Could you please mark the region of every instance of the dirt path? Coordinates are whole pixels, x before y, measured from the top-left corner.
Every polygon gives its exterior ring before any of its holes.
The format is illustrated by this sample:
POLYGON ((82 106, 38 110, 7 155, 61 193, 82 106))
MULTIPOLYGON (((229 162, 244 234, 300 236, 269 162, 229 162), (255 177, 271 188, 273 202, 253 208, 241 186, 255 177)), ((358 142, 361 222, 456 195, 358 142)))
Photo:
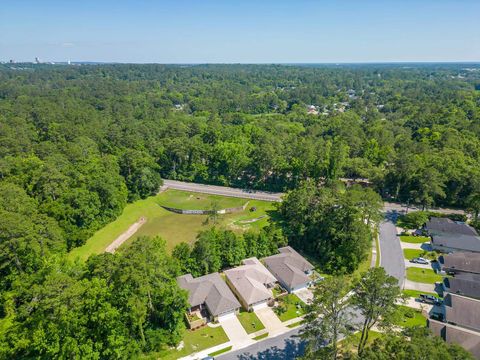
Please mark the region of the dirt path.
POLYGON ((128 230, 123 233, 119 236, 107 247, 105 251, 110 253, 114 253, 122 244, 132 236, 136 233, 135 232, 148 220, 144 217, 141 217, 140 219, 129 227, 128 230))

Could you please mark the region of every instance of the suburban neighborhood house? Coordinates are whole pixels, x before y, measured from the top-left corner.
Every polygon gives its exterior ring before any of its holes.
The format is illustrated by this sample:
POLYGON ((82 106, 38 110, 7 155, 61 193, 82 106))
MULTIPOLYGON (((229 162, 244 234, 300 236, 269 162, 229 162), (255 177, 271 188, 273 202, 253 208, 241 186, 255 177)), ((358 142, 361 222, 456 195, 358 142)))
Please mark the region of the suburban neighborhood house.
POLYGON ((305 259, 292 248, 288 246, 279 249, 280 254, 275 255, 262 259, 266 267, 276 278, 283 287, 291 293, 308 287, 312 282, 310 275, 315 267, 305 259))
MULTIPOLYGON (((218 273, 213 273, 193 279, 192 274, 188 274, 178 277, 177 281, 180 287, 188 291, 189 295, 189 305, 190 303, 189 315, 197 315, 191 320, 200 319, 208 318, 217 322, 218 319, 236 314, 240 308, 240 304, 234 295, 218 273)), ((188 323, 191 323, 190 318, 188 323)))
POLYGON ((480 358, 480 300, 473 299, 466 297, 449 293, 444 300, 444 322, 428 319, 428 325, 431 331, 436 335, 440 336, 446 341, 452 343, 457 343, 472 353, 476 358, 480 358))
POLYGON ((480 252, 480 236, 474 228, 462 222, 457 222, 447 218, 440 218, 432 217, 427 223, 425 227, 431 238, 431 245, 433 250, 437 250, 443 252, 467 251, 474 252, 480 252))
POLYGON ((441 255, 438 260, 441 269, 444 273, 448 274, 471 273, 476 274, 480 274, 480 253, 466 252, 457 252, 455 253, 441 255))
POLYGON ((476 274, 463 273, 455 275, 454 277, 448 277, 444 278, 443 285, 445 291, 452 294, 457 294, 469 297, 480 299, 480 275, 476 274))
POLYGON ((227 270, 224 273, 226 277, 227 283, 238 297, 243 307, 248 311, 255 310, 259 308, 267 306, 269 301, 273 299, 272 289, 276 283, 276 279, 261 263, 256 257, 243 260, 243 265, 227 270))

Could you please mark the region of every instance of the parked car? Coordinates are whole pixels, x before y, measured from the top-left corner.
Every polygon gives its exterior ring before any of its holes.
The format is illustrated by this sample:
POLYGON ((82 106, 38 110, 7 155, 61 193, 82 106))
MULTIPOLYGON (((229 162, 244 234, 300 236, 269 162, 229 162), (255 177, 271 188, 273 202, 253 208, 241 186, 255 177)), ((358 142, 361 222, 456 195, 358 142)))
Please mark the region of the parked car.
POLYGON ((443 302, 441 300, 436 297, 432 295, 424 294, 420 294, 419 298, 417 299, 421 302, 428 304, 437 305, 439 305, 443 302))
POLYGON ((426 259, 421 257, 419 257, 412 259, 411 262, 414 263, 420 264, 427 265, 429 264, 429 260, 426 259))
POLYGON ((411 233, 413 234, 411 235, 416 236, 425 236, 426 232, 425 230, 421 229, 417 229, 411 233))

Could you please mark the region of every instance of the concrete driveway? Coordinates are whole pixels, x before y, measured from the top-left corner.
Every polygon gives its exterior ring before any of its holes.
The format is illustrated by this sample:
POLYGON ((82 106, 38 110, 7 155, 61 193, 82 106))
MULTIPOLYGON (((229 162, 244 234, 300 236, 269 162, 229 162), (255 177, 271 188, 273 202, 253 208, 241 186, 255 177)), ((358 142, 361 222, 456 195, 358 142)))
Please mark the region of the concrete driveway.
POLYGON ((283 324, 274 312, 271 307, 266 307, 256 310, 255 309, 255 313, 263 324, 269 333, 269 337, 274 336, 279 333, 285 332, 288 328, 283 324))
POLYGON ((252 341, 241 324, 237 316, 230 316, 219 320, 220 325, 222 326, 226 334, 230 340, 234 348, 240 348, 244 346, 252 341))
POLYGON ((298 296, 298 298, 304 302, 306 304, 310 304, 313 299, 313 293, 310 289, 306 288, 294 292, 294 294, 298 296))

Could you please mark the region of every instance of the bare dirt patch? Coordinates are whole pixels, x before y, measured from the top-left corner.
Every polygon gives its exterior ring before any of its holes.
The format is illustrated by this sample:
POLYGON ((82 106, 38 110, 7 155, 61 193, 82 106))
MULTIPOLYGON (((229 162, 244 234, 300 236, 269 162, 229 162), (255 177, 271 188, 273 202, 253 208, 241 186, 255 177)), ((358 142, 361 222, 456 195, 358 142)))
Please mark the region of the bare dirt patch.
POLYGON ((137 230, 148 220, 144 217, 141 217, 138 221, 133 224, 123 233, 114 240, 105 250, 105 251, 110 253, 114 253, 117 248, 119 247, 127 240, 137 232, 137 230))

